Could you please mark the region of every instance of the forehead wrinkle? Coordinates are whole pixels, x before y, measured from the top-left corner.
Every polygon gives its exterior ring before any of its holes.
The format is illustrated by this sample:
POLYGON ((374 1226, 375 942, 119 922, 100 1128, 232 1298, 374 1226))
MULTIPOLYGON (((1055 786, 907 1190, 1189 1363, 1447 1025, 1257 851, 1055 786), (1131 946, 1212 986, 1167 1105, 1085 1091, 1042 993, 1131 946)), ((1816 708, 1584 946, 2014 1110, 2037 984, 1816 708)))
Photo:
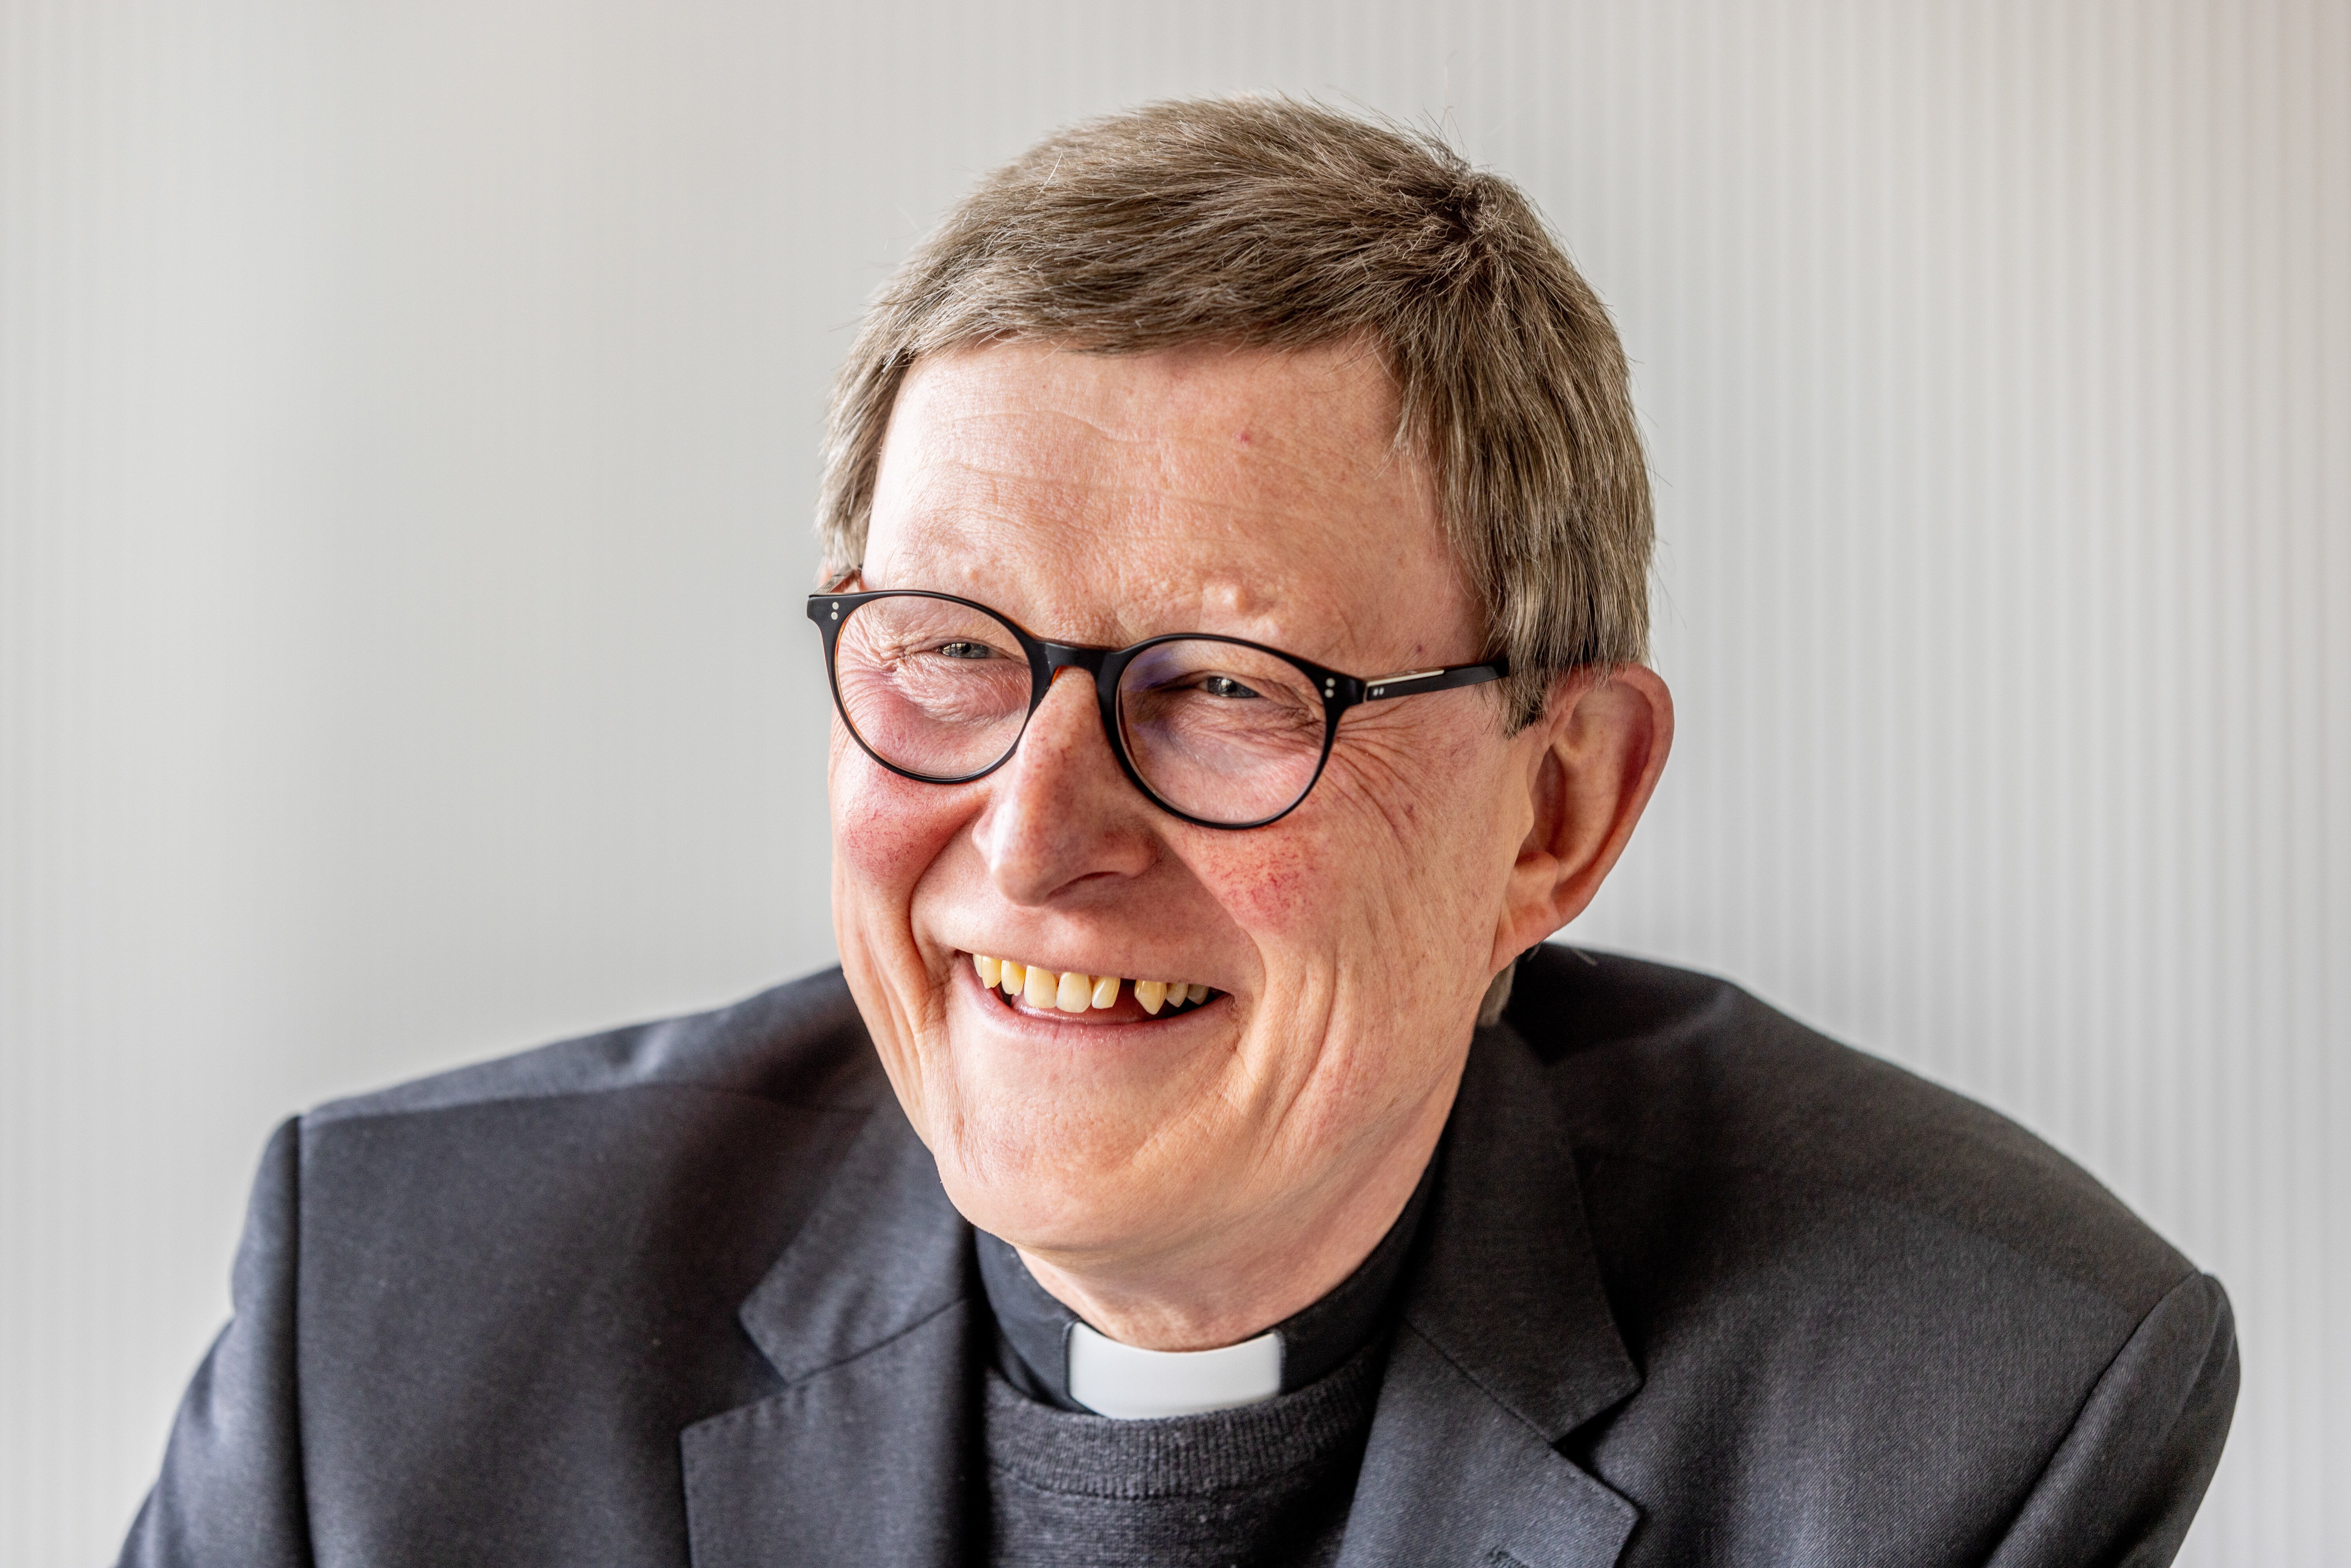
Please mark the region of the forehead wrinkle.
MULTIPOLYGON (((1370 503, 1395 472, 1395 453, 1384 446, 1367 456, 1355 444, 1258 436, 1242 451, 1218 438, 1165 427, 1125 432, 1070 410, 1040 410, 1046 419, 1076 426, 1135 458, 1134 462, 1090 463, 1077 442, 1056 442, 1054 450, 1075 460, 1063 471, 1037 472, 1032 437, 1008 430, 967 442, 950 442, 945 455, 958 471, 1027 486, 1087 490, 1141 500, 1161 509, 1174 503, 1225 514, 1268 513, 1280 517, 1307 519, 1327 515, 1333 493, 1358 505, 1370 503), (1316 459, 1330 458, 1345 470, 1345 482, 1337 487, 1316 459), (1255 483, 1232 484, 1243 473, 1255 483)), ((1029 423, 1029 415, 1008 417, 991 410, 956 416, 957 429, 1029 423)))
MULTIPOLYGON (((1176 441, 1233 456, 1236 420, 1251 439, 1246 452, 1250 458, 1272 457, 1289 467, 1304 467, 1300 458, 1334 458, 1356 482, 1385 479, 1400 455, 1418 465, 1416 454, 1397 441, 1402 415, 1392 382, 1375 354, 1369 358, 1381 371, 1382 407, 1366 409, 1346 375, 1364 356, 1350 353, 1320 369, 1294 356, 1280 356, 1301 372, 1274 386, 1215 382, 1228 396, 1200 395, 1203 379, 1196 370, 1177 372, 1160 387, 1112 389, 1109 408, 1092 415, 1070 405, 1102 390, 1094 385, 1048 388, 1036 401, 1008 408, 998 377, 925 397, 930 419, 948 429, 1041 417, 1074 424, 1113 444, 1127 446, 1176 441), (1348 405, 1359 417, 1334 422, 1325 440, 1321 427, 1290 420, 1301 396, 1327 406, 1348 405), (1196 435, 1188 426, 1207 426, 1196 435)), ((1316 474, 1316 482, 1327 483, 1331 475, 1316 474)))

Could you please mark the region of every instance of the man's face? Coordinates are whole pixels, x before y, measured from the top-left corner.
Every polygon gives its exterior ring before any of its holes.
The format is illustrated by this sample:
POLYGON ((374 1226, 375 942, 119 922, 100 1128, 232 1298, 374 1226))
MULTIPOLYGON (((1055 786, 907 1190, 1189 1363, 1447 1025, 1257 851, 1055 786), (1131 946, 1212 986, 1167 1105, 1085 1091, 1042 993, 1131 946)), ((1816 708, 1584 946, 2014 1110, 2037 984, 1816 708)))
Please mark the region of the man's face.
MULTIPOLYGON (((1448 1109, 1479 1000, 1496 966, 1505 883, 1530 821, 1529 787, 1541 747, 1506 737, 1492 685, 1368 705, 1347 714, 1323 774, 1300 809, 1272 825, 1238 831, 1192 826, 1156 808, 1121 772, 1104 735, 1089 675, 1061 671, 1008 763, 983 779, 949 787, 898 778, 872 762, 835 723, 831 761, 836 930, 847 976, 897 1092, 959 1208, 977 1224, 1049 1260, 1175 1272, 1240 1236, 1286 1247, 1280 1217, 1329 1212, 1356 1186, 1409 1184, 1448 1109), (1072 1013, 1009 998, 979 979, 973 955, 1124 980, 1117 1008, 1072 1013), (1133 999, 1135 980, 1194 982, 1213 988, 1207 1004, 1147 1016, 1133 999)), ((1394 442, 1397 402, 1378 361, 1354 348, 1290 354, 1218 348, 1123 357, 1004 344, 923 361, 899 393, 884 448, 861 586, 941 591, 989 604, 1040 638, 1113 647, 1186 630, 1242 636, 1364 677, 1477 660, 1489 653, 1441 530, 1429 476, 1394 442)))

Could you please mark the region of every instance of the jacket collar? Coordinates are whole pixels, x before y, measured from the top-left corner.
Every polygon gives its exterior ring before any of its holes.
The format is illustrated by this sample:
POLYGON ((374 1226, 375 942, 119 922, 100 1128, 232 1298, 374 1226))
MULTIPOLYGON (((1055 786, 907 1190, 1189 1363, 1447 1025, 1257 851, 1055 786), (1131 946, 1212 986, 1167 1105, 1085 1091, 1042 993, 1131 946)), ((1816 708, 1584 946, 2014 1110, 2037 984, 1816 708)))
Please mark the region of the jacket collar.
POLYGON ((688 1427, 681 1437, 692 1560, 697 1568, 749 1568, 755 1564, 903 1564, 909 1568, 951 1568, 964 1561, 968 1458, 977 1437, 971 1367, 977 1353, 969 1229, 941 1188, 935 1163, 894 1100, 885 1095, 852 1142, 809 1218, 737 1314, 744 1330, 786 1383, 778 1394, 688 1427))
POLYGON ((1642 1381, 1614 1324, 1590 1239, 1571 1148, 1550 1088, 1526 1043, 1505 1025, 1478 1031, 1447 1133, 1424 1251, 1410 1277, 1341 1558, 1342 1568, 1393 1564, 1518 1563, 1526 1568, 1604 1568, 1614 1563, 1638 1517, 1635 1507, 1558 1452, 1566 1435, 1632 1396, 1642 1381))
MULTIPOLYGON (((1566 1434, 1629 1396, 1640 1385, 1601 1289, 1570 1148, 1549 1087, 1526 1044, 1506 1026, 1478 1032, 1457 1100, 1382 1389, 1342 1557, 1343 1568, 1517 1563, 1527 1568, 1607 1568, 1638 1519, 1632 1505, 1558 1453, 1566 1434)), ((969 1228, 945 1197, 932 1157, 886 1094, 851 1145, 807 1221, 739 1312, 742 1326, 785 1382, 777 1395, 694 1425, 682 1437, 693 1559, 698 1568, 738 1568, 779 1562, 947 1568, 980 1554, 964 1545, 977 1422, 972 1370, 987 1350, 969 1228)))
POLYGON ((1592 1244, 1569 1139, 1551 1088, 1531 1050, 1513 1030, 1501 1026, 1480 1030, 1472 1047, 1448 1129, 1426 1249, 1411 1279, 1404 1308, 1405 1320, 1506 1409, 1552 1443, 1636 1391, 1641 1379, 1615 1327, 1592 1244))

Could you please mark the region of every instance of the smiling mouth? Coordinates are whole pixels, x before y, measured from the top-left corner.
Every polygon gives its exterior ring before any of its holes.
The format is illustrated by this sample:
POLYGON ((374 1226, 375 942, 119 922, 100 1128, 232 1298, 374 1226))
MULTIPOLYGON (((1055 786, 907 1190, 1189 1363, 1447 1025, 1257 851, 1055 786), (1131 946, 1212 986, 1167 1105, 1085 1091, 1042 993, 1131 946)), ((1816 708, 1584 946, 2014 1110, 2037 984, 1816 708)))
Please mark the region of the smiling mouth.
POLYGON ((1133 1019, 1136 1010, 1147 1017, 1178 1013, 1202 1006, 1223 994, 1203 984, 1184 981, 1129 980, 1122 977, 1057 971, 1012 960, 976 954, 968 956, 984 989, 1000 996, 1008 1008, 1023 1003, 1028 1011, 1074 1014, 1113 1011, 1133 1019))

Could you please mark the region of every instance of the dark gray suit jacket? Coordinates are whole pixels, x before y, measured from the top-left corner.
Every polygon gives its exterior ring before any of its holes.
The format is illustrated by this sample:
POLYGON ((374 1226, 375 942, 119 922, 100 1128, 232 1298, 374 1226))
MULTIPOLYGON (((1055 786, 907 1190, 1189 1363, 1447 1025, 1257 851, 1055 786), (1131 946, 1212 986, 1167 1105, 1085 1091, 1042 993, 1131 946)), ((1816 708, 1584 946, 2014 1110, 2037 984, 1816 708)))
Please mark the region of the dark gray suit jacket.
MULTIPOLYGON (((2220 1456, 2239 1377, 2226 1296, 2080 1170, 1998 1115, 1822 1038, 1713 978, 1552 947, 1526 961, 1509 1018, 1475 1044, 1392 1345, 1345 1541, 1345 1564, 2139 1564, 2170 1558, 2220 1456)), ((968 1561, 977 1369, 988 1340, 968 1234, 892 1096, 837 972, 713 1013, 559 1045, 319 1110, 281 1128, 266 1155, 234 1276, 235 1316, 195 1377, 123 1560, 132 1564, 942 1564, 968 1561)))

